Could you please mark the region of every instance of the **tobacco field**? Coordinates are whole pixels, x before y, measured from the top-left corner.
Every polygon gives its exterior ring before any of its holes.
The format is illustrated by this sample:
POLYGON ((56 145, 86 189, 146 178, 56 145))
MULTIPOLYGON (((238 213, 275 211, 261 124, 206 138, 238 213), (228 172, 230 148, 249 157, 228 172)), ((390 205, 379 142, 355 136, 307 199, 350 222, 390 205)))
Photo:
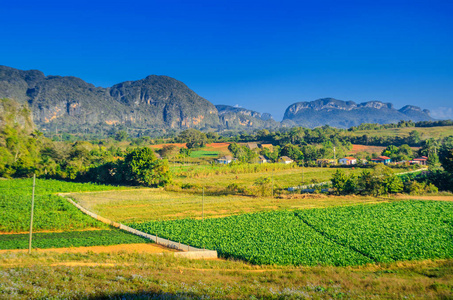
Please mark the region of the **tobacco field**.
MULTIPOLYGON (((104 246, 121 244, 142 243, 152 242, 150 240, 137 236, 118 230, 92 230, 90 231, 76 231, 66 232, 44 233, 34 233, 33 236, 32 248, 37 248, 41 249, 54 248, 77 247, 82 246, 104 246)), ((10 234, 8 235, 0 235, 0 250, 19 249, 28 249, 29 235, 27 234, 10 234)))
MULTIPOLYGON (((74 183, 55 180, 36 179, 35 195, 34 218, 34 230, 75 230, 93 227, 100 228, 107 228, 105 225, 85 215, 69 203, 63 198, 56 195, 54 193, 96 191, 118 189, 118 187, 84 183, 74 183)), ((14 180, 0 180, 0 232, 19 232, 28 231, 29 227, 31 206, 33 179, 16 179, 14 180)))
POLYGON ((248 214, 223 218, 199 220, 187 219, 171 221, 156 221, 128 224, 136 229, 198 247, 217 250, 221 256, 245 260, 255 264, 299 265, 333 265, 337 266, 358 265, 377 262, 449 258, 453 258, 453 203, 436 201, 398 201, 388 203, 292 211, 280 211, 248 214))

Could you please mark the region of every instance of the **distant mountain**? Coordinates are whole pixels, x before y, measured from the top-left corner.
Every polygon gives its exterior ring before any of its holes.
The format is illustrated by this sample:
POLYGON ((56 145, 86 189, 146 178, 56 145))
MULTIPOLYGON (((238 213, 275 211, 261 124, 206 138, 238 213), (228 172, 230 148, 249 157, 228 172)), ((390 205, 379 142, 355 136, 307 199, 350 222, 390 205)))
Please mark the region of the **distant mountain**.
POLYGON ((287 126, 300 126, 312 128, 325 125, 340 128, 347 128, 358 125, 362 123, 376 123, 380 124, 395 123, 401 120, 424 121, 432 120, 428 110, 423 110, 418 107, 409 105, 405 106, 399 110, 396 110, 391 103, 385 103, 378 101, 373 101, 357 104, 352 101, 344 101, 331 98, 326 98, 308 102, 300 102, 290 105, 286 110, 282 123, 287 126))
POLYGON ((352 101, 343 101, 329 98, 308 102, 301 102, 293 104, 287 108, 282 122, 276 122, 270 114, 226 105, 214 105, 191 90, 184 83, 167 76, 152 75, 140 80, 123 82, 107 88, 97 87, 78 78, 70 76, 45 76, 41 71, 35 70, 24 71, 0 65, 0 98, 12 98, 21 105, 27 105, 32 112, 34 122, 40 130, 53 130, 79 132, 83 131, 102 132, 115 125, 125 126, 129 129, 137 130, 153 135, 160 135, 168 130, 177 131, 192 128, 203 130, 237 130, 272 129, 282 126, 302 126, 311 128, 328 124, 335 127, 346 128, 364 123, 391 123, 403 120, 421 121, 432 120, 428 111, 415 106, 408 105, 398 110, 394 109, 392 104, 375 101, 358 104, 352 101))
POLYGON ((276 128, 280 126, 280 123, 273 120, 272 116, 268 113, 261 114, 261 113, 243 108, 230 106, 226 105, 216 105, 215 107, 217 108, 221 125, 222 126, 227 129, 239 129, 245 126, 251 128, 257 129, 268 128, 276 128))
POLYGON ((124 124, 133 128, 144 128, 175 129, 212 127, 217 129, 219 125, 218 111, 213 104, 199 96, 180 81, 166 76, 159 76, 153 75, 137 81, 129 81, 117 84, 110 88, 96 87, 76 77, 46 76, 41 72, 35 70, 23 71, 3 66, 0 66, 0 97, 11 98, 21 103, 27 103, 33 112, 35 123, 42 128, 58 124, 60 129, 69 128, 76 128, 83 125, 90 126, 101 124, 107 125, 124 124))

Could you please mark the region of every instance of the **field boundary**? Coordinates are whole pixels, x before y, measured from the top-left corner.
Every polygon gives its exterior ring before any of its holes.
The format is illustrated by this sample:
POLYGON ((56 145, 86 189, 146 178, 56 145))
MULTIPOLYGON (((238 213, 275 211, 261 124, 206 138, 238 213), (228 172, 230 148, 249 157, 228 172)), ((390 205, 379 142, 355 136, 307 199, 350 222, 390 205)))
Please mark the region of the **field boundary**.
POLYGON ((177 242, 176 242, 140 231, 120 223, 110 220, 92 212, 83 207, 70 198, 65 194, 60 193, 58 195, 66 199, 70 203, 87 215, 93 218, 111 226, 115 227, 135 235, 143 237, 148 239, 154 242, 158 245, 161 245, 169 248, 178 250, 183 252, 175 252, 174 255, 179 256, 190 258, 219 258, 216 250, 201 249, 177 242))

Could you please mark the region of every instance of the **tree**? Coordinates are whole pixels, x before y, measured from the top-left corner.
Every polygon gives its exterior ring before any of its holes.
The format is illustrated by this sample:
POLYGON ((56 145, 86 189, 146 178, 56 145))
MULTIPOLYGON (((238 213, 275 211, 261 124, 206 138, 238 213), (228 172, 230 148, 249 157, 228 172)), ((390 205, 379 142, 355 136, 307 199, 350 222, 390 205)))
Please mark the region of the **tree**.
POLYGON ((351 194, 355 192, 356 190, 356 185, 355 178, 354 174, 349 175, 349 176, 345 174, 343 170, 337 169, 333 176, 331 180, 332 182, 332 186, 334 190, 337 195, 342 195, 351 194))
POLYGON ((168 162, 165 160, 158 160, 151 149, 147 147, 133 149, 131 152, 127 154, 124 160, 121 164, 121 168, 124 180, 129 183, 147 186, 163 186, 171 181, 171 174, 169 170, 168 162))
POLYGON ((190 128, 181 132, 178 137, 178 140, 182 143, 186 143, 187 148, 191 149, 204 147, 208 140, 207 135, 202 132, 198 130, 190 128))
POLYGON ((121 130, 117 132, 115 136, 115 140, 119 141, 123 141, 127 139, 128 135, 126 131, 122 130, 121 130))

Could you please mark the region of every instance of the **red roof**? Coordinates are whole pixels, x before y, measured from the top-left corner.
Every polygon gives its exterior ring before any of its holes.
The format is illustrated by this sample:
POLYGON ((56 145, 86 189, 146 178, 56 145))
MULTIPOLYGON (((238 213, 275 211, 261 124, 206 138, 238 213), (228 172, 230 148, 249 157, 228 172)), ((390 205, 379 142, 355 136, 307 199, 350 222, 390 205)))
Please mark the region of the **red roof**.
POLYGON ((390 157, 384 156, 380 156, 371 160, 387 160, 392 159, 390 157))
POLYGON ((345 159, 352 160, 356 160, 356 158, 350 157, 345 157, 345 159))
POLYGON ((412 159, 415 161, 424 161, 428 159, 426 156, 423 156, 418 158, 412 159))

